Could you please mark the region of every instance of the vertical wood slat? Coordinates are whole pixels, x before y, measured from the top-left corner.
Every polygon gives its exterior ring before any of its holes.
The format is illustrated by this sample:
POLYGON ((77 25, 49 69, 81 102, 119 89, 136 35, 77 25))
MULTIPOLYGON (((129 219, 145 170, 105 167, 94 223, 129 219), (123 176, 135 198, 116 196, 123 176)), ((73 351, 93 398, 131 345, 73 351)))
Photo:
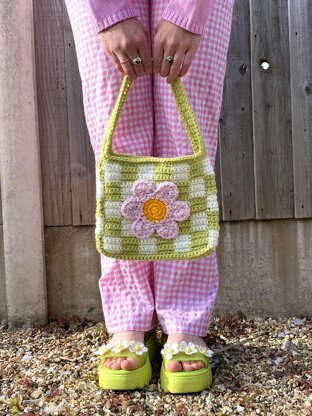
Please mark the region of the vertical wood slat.
POLYGON ((295 218, 312 217, 312 107, 312 51, 311 47, 312 41, 312 2, 309 0, 289 0, 290 43, 291 58, 291 79, 292 101, 292 124, 293 128, 294 172, 295 204, 295 218))
POLYGON ((218 143, 216 153, 215 164, 214 168, 215 174, 217 193, 217 195, 219 210, 219 215, 220 221, 222 220, 223 216, 222 195, 222 186, 221 173, 220 142, 220 123, 218 126, 218 143))
POLYGON ((251 50, 252 72, 253 120, 254 136, 256 207, 256 219, 289 218, 294 217, 293 188, 293 173, 290 88, 288 13, 287 0, 278 0, 274 1, 268 0, 251 0, 251 50), (262 59, 270 64, 268 70, 262 69, 260 64, 262 59))
POLYGON ((68 127, 70 154, 70 161, 72 197, 72 225, 76 226, 83 225, 94 225, 95 221, 96 200, 95 195, 95 158, 90 142, 84 114, 83 103, 82 89, 73 35, 66 7, 64 6, 64 40, 65 50, 67 102, 68 110, 68 127))
POLYGON ((65 7, 63 0, 34 0, 35 36, 36 69, 37 85, 39 128, 41 156, 44 215, 44 222, 46 226, 51 225, 55 226, 72 224, 72 215, 70 161, 68 137, 67 110, 67 101, 65 83, 65 69, 63 23, 63 7, 65 7))
POLYGON ((0 179, 0 225, 3 225, 3 221, 2 208, 2 204, 1 189, 1 177, 0 179))
POLYGON ((220 169, 222 204, 222 213, 220 217, 223 221, 255 218, 254 164, 253 159, 252 126, 251 86, 250 75, 250 22, 249 0, 241 0, 234 3, 231 34, 228 52, 227 68, 224 85, 222 106, 219 125, 220 129, 220 138, 219 145, 221 162, 220 169))

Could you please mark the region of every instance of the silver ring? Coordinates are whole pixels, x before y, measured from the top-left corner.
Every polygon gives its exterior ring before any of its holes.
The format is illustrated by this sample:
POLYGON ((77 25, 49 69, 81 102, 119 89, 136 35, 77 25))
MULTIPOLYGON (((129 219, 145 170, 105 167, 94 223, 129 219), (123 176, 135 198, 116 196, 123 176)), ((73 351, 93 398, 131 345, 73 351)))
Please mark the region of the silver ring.
POLYGON ((164 59, 164 61, 169 63, 172 64, 174 60, 173 56, 170 55, 168 56, 164 59))
POLYGON ((139 56, 135 58, 131 61, 135 64, 138 65, 142 62, 142 60, 139 56))

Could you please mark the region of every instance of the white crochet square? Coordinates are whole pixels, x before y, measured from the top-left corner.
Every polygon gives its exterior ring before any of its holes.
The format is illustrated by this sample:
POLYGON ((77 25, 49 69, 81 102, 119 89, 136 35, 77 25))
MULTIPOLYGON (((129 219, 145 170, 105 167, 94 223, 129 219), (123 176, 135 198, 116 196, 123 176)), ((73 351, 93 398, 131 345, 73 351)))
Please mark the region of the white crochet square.
POLYGON ((190 192, 190 198, 206 197, 205 196, 205 191, 206 193, 205 184, 204 178, 196 178, 190 181, 190 183, 189 190, 190 188, 189 194, 190 192))
POLYGON ((98 179, 96 179, 96 199, 97 199, 103 194, 104 188, 104 183, 98 179))
POLYGON ((121 165, 117 163, 109 162, 108 162, 105 167, 105 171, 104 175, 105 177, 105 181, 116 182, 120 181, 121 175, 121 165))
POLYGON ((213 173, 214 173, 214 171, 211 165, 209 157, 207 156, 203 161, 203 166, 205 175, 209 175, 213 173))
POLYGON ((121 208, 122 202, 120 201, 105 201, 105 205, 104 203, 105 209, 105 215, 108 217, 120 217, 121 215, 121 208))
POLYGON ((121 196, 123 201, 131 197, 132 195, 131 190, 134 182, 130 181, 126 181, 121 183, 121 196))
POLYGON ((211 230, 209 231, 208 240, 208 246, 212 248, 216 248, 218 243, 219 231, 220 230, 211 230))
POLYGON ((152 237, 150 237, 150 238, 142 240, 139 241, 139 250, 141 254, 147 254, 152 253, 150 254, 156 253, 157 249, 157 247, 156 238, 152 237))
POLYGON ((207 196, 207 207, 213 211, 218 211, 219 208, 218 205, 217 195, 216 194, 212 194, 207 196))
POLYGON ((141 180, 142 179, 154 180, 155 170, 155 168, 153 164, 142 164, 140 167, 139 165, 138 176, 141 180))
POLYGON ((196 231, 207 231, 208 229, 208 216, 206 212, 197 212, 199 213, 194 213, 191 217, 191 222, 190 220, 191 226, 191 231, 195 232, 196 231))
POLYGON ((174 242, 174 247, 176 252, 187 252, 191 250, 191 236, 189 235, 183 235, 181 234, 177 236, 174 242))
POLYGON ((132 229, 132 221, 125 218, 122 219, 121 230, 122 236, 128 237, 129 236, 133 236, 132 229))
POLYGON ((122 248, 122 239, 119 237, 111 237, 105 236, 104 238, 103 236, 103 241, 104 249, 110 252, 120 252, 122 248))
POLYGON ((172 170, 172 180, 175 181, 187 181, 189 180, 190 172, 190 166, 187 164, 176 164, 178 165, 173 165, 172 170))
POLYGON ((96 217, 96 221, 95 226, 96 226, 95 230, 95 234, 99 234, 102 230, 104 225, 104 218, 102 217, 96 217))

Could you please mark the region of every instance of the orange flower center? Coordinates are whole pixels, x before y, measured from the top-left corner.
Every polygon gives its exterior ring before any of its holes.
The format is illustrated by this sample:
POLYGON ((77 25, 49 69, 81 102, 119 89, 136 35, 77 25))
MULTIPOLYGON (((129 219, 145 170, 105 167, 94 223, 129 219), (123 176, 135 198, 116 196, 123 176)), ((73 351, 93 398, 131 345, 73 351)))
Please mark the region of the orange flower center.
POLYGON ((161 220, 165 218, 167 214, 167 207, 165 203, 161 200, 154 198, 155 199, 150 199, 144 203, 143 207, 143 211, 144 215, 148 220, 152 222, 156 222, 161 220))

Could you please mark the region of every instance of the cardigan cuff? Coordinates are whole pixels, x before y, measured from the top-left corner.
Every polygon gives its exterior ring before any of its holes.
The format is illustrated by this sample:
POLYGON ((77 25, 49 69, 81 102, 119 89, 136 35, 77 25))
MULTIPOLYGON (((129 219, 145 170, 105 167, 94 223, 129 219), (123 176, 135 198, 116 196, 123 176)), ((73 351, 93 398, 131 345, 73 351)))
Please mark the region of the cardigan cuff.
POLYGON ((184 29, 189 31, 193 33, 202 35, 204 34, 205 26, 198 23, 190 20, 185 17, 175 13, 169 10, 166 10, 161 17, 163 19, 171 22, 184 29))
POLYGON ((119 12, 112 15, 106 17, 102 19, 94 20, 95 29, 97 33, 99 33, 103 30, 113 25, 114 24, 119 22, 128 18, 135 17, 139 16, 139 14, 135 7, 132 8, 131 7, 124 9, 119 11, 119 12))

